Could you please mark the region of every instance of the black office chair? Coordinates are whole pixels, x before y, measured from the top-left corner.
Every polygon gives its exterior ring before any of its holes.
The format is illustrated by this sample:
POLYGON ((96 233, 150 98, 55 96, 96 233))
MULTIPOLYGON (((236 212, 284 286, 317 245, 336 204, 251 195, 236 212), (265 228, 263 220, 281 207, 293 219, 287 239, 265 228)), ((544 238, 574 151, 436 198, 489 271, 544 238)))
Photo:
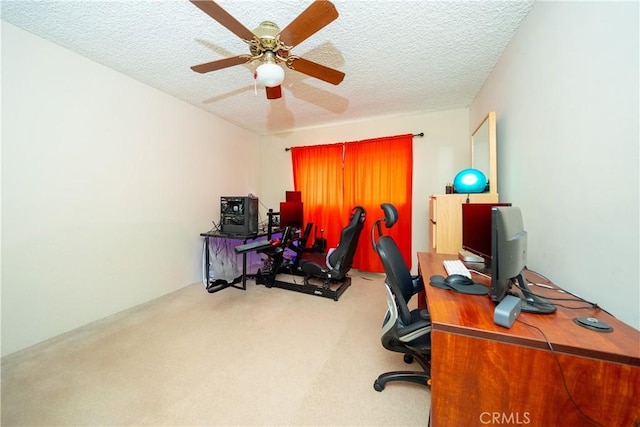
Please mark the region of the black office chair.
POLYGON ((383 221, 386 228, 390 228, 397 222, 398 212, 393 205, 385 203, 380 206, 384 213, 384 217, 376 221, 371 230, 371 240, 374 250, 379 256, 386 274, 385 283, 388 309, 384 319, 382 330, 382 344, 387 350, 403 353, 405 363, 412 363, 415 359, 423 370, 419 372, 405 371, 398 371, 383 373, 374 381, 374 389, 381 392, 388 381, 407 381, 427 386, 430 386, 431 323, 429 314, 426 309, 408 309, 408 303, 412 296, 425 288, 421 276, 412 276, 394 240, 389 236, 383 235, 381 225, 383 221), (376 242, 376 233, 378 237, 376 242))
POLYGON ((364 224, 366 213, 364 207, 357 206, 352 209, 348 226, 343 228, 338 245, 333 251, 323 258, 324 262, 302 260, 301 269, 305 274, 305 284, 307 284, 309 277, 323 278, 325 287, 328 287, 330 280, 338 281, 343 279, 351 268, 354 256, 362 229, 364 224))

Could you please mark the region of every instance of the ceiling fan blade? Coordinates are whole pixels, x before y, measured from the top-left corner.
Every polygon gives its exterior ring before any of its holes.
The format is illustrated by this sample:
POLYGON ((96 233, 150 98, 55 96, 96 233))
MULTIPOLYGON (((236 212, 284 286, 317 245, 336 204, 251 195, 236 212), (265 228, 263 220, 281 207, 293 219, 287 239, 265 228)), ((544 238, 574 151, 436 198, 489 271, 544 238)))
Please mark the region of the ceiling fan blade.
POLYGON ((267 99, 278 99, 282 97, 282 94, 281 85, 279 85, 275 87, 266 87, 266 93, 267 99))
POLYGON ((197 65, 191 67, 192 70, 199 73, 206 73, 217 70, 245 63, 249 60, 245 55, 238 55, 240 56, 231 57, 218 60, 197 65))
POLYGON ((248 29, 220 6, 212 0, 189 0, 195 5, 215 20, 235 34, 243 40, 252 40, 254 37, 254 33, 248 29))
POLYGON ((330 1, 324 0, 315 0, 313 3, 280 32, 280 40, 285 44, 292 47, 297 45, 327 25, 338 17, 338 13, 335 7, 330 1))
POLYGON ((295 58, 289 62, 288 66, 292 69, 324 81, 336 85, 340 84, 346 75, 342 72, 302 58, 295 58))

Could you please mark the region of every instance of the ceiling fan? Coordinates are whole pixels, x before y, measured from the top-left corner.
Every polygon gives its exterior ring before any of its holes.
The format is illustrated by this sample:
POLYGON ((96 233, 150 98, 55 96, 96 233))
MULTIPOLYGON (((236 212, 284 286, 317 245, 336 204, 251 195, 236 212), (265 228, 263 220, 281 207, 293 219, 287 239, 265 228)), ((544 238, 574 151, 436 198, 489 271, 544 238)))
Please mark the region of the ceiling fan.
POLYGON ((281 85, 284 78, 284 71, 277 63, 284 63, 288 68, 335 85, 341 83, 345 76, 343 72, 330 68, 309 60, 290 54, 291 49, 339 17, 335 6, 328 0, 316 0, 287 26, 282 30, 273 22, 265 21, 252 31, 248 29, 222 8, 214 0, 189 0, 195 5, 215 20, 242 39, 249 47, 250 54, 243 54, 197 65, 190 67, 194 72, 205 73, 258 60, 262 62, 254 74, 256 81, 265 87, 267 99, 277 99, 282 96, 281 85))

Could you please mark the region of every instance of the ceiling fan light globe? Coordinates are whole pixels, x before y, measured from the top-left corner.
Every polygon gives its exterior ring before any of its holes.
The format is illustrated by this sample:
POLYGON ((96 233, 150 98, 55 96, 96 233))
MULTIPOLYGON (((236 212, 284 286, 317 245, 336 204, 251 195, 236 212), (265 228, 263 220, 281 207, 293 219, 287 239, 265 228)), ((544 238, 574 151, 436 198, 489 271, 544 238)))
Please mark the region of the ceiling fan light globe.
POLYGON ((281 67, 276 64, 272 63, 264 63, 257 67, 255 74, 255 79, 258 84, 265 87, 275 87, 281 85, 284 79, 284 71, 281 67))

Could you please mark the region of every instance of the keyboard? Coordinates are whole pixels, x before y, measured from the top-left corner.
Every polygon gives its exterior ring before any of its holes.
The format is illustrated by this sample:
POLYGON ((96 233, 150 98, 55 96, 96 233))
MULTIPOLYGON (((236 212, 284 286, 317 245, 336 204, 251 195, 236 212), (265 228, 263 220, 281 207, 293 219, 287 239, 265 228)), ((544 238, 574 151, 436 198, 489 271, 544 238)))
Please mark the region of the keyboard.
POLYGON ((471 273, 461 260, 444 260, 443 265, 449 276, 455 274, 462 275, 471 278, 471 273))

